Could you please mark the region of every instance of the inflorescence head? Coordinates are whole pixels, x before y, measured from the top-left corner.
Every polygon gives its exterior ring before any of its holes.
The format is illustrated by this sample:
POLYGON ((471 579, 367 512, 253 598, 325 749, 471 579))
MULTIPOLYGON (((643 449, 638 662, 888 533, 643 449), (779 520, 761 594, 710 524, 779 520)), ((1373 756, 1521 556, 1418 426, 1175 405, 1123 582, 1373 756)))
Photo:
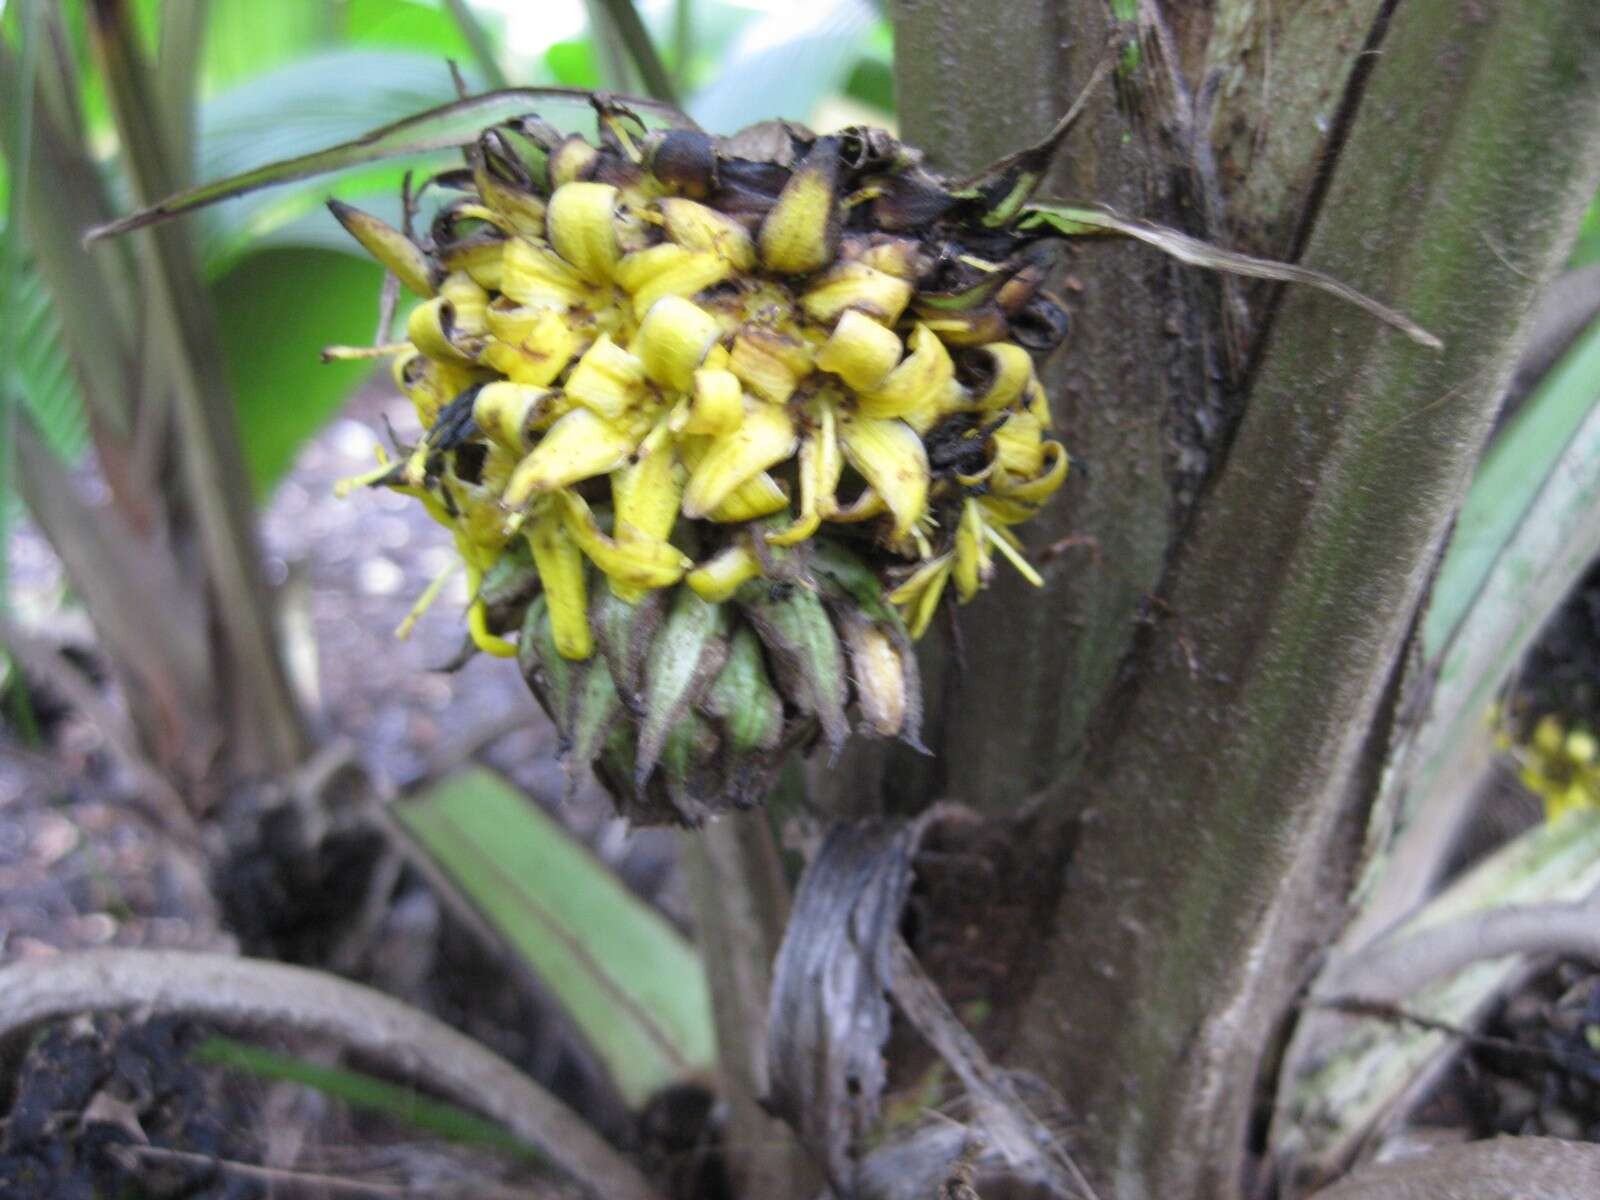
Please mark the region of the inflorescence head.
POLYGON ((721 139, 692 130, 648 131, 623 106, 600 101, 598 141, 562 133, 533 116, 488 128, 467 152, 467 166, 428 183, 451 194, 420 239, 339 203, 334 214, 421 302, 410 312, 393 371, 422 424, 419 440, 368 480, 415 495, 453 535, 470 580, 472 642, 487 652, 516 656, 579 764, 592 761, 631 818, 696 823, 722 806, 759 801, 787 752, 821 738, 835 750, 849 733, 852 703, 863 731, 916 743, 920 700, 911 640, 923 634, 947 592, 965 603, 991 580, 997 553, 1037 584, 1015 532, 1061 486, 1069 465, 1035 366, 1066 335, 1066 312, 1044 292, 1056 240, 996 224, 984 193, 955 191, 918 165, 919 156, 879 129, 820 135, 776 121, 721 139))

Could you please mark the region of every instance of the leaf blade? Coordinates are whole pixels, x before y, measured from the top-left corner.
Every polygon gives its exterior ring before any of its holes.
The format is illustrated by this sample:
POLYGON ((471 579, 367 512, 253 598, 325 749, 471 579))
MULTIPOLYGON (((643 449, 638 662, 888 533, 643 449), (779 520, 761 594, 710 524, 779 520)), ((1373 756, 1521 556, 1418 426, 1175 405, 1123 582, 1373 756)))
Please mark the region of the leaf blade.
POLYGON ((1020 229, 1047 227, 1067 236, 1113 234, 1129 237, 1149 245, 1186 264, 1211 270, 1314 287, 1360 308, 1399 331, 1418 344, 1438 352, 1445 349, 1441 340, 1405 315, 1323 273, 1290 263, 1283 263, 1225 250, 1180 232, 1140 220, 1129 219, 1103 208, 1034 203, 1024 210, 1016 225, 1020 229))
POLYGON ((1508 550, 1520 527, 1529 521, 1541 490, 1567 446, 1576 438, 1596 397, 1592 381, 1600 378, 1600 320, 1594 321, 1542 381, 1529 401, 1488 448, 1470 487, 1439 574, 1422 630, 1424 654, 1433 659, 1445 652, 1493 570, 1495 562, 1508 550))
POLYGON ((488 771, 474 768, 457 773, 393 807, 399 823, 467 896, 555 996, 605 1064, 625 1099, 636 1105, 687 1072, 711 1066, 715 1056, 708 988, 697 952, 659 914, 628 891, 615 876, 557 822, 507 782, 488 771))
MULTIPOLYGON (((85 237, 87 243, 136 230, 233 197, 275 185, 394 158, 468 146, 484 127, 533 110, 529 106, 559 104, 569 109, 569 117, 588 107, 590 94, 575 88, 523 88, 493 92, 452 102, 381 127, 339 145, 267 164, 177 193, 125 217, 90 230, 85 237)), ((625 98, 622 103, 670 128, 690 127, 688 119, 668 106, 652 100, 625 98)))
POLYGON ((348 394, 371 372, 370 362, 322 362, 318 351, 328 343, 362 343, 371 335, 382 272, 375 264, 327 249, 271 246, 247 255, 211 286, 212 299, 232 389, 241 445, 257 501, 263 501, 289 468, 298 450, 338 411, 348 394))
POLYGON ((228 1037, 212 1035, 190 1053, 197 1062, 241 1071, 262 1079, 299 1084, 345 1102, 352 1107, 375 1112, 458 1143, 488 1146, 543 1163, 546 1155, 499 1124, 453 1104, 419 1095, 414 1088, 397 1085, 359 1071, 312 1062, 228 1037))

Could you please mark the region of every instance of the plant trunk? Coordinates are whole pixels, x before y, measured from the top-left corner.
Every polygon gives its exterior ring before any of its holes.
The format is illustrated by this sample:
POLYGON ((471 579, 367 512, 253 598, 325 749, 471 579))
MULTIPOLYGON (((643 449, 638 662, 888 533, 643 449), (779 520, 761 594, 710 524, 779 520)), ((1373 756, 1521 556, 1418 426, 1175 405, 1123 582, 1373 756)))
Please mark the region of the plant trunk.
MULTIPOLYGON (((1001 586, 961 615, 966 668, 929 664, 930 737, 942 774, 916 784, 996 812, 1038 795, 1074 851, 1040 979, 1025 1007, 1016 1058, 1054 1083, 1084 1122, 1078 1151, 1109 1197, 1228 1197, 1244 1190, 1256 1083, 1317 946, 1338 925, 1387 744, 1415 614, 1510 369, 1532 295, 1559 263, 1600 172, 1600 11, 1587 2, 1302 5, 1287 13, 1249 2, 1158 6, 1146 0, 1124 32, 1115 84, 1089 105, 1046 191, 1165 222, 1231 247, 1299 259, 1404 310, 1446 341, 1439 356, 1316 293, 1242 289, 1171 266, 1141 247, 1088 245, 1068 267, 1066 291, 1077 325, 1048 375, 1064 439, 1084 469, 1031 545, 1072 538, 1049 566, 1044 597, 1001 586)), ((903 0, 897 5, 901 107, 907 139, 938 150, 937 167, 969 169, 1040 134, 1068 104, 1115 29, 1103 7, 1032 0, 1003 6, 903 0)))
MULTIPOLYGON (((1189 316, 1214 312, 1215 285, 1129 244, 1089 246, 1069 264, 1062 295, 1074 324, 1047 377, 1057 421, 1078 466, 1060 498, 1028 527, 1035 549, 1072 539, 1042 570, 1047 586, 1042 596, 1007 571, 958 618, 959 637, 940 621, 924 655, 925 739, 937 754, 923 761, 899 751, 891 800, 946 794, 988 811, 1002 811, 1055 780, 1081 756, 1095 698, 1110 684, 1159 577, 1178 514, 1170 484, 1172 421, 1179 413, 1212 408, 1221 397, 1211 359, 1213 324, 1189 316)), ((904 134, 911 143, 928 148, 933 167, 959 176, 1041 137, 1059 119, 1109 47, 1112 25, 1098 6, 1027 0, 1001 5, 904 0, 896 6, 898 83, 904 134)), ((1124 211, 1171 220, 1179 208, 1185 182, 1168 166, 1149 112, 1119 85, 1102 87, 1085 110, 1045 189, 1052 195, 1101 199, 1124 211)))

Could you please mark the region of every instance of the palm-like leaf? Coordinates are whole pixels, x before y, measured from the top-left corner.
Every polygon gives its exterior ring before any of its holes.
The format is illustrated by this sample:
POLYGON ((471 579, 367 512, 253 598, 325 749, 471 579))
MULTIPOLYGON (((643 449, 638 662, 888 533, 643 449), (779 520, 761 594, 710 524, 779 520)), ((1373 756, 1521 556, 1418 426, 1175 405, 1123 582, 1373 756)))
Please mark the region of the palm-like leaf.
MULTIPOLYGON (((180 192, 121 219, 88 232, 88 241, 118 235, 268 187, 383 161, 469 145, 486 126, 535 111, 556 125, 578 128, 593 123, 592 92, 563 88, 528 88, 499 91, 455 101, 381 127, 353 139, 319 151, 286 158, 180 192)), ((649 99, 619 98, 647 123, 663 128, 693 128, 693 122, 673 107, 649 99)))

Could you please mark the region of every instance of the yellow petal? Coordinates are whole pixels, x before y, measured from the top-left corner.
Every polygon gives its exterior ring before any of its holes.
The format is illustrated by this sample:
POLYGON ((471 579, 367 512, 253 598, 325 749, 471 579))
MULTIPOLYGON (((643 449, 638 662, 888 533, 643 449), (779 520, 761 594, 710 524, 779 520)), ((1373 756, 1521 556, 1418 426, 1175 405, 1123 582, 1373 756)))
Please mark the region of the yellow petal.
POLYGON ((859 409, 865 416, 885 418, 904 415, 940 398, 954 377, 954 368, 948 352, 937 336, 924 324, 918 323, 909 340, 910 354, 893 370, 876 390, 859 398, 859 409))
POLYGON ((817 529, 823 516, 830 514, 834 508, 834 497, 842 473, 843 459, 838 439, 835 413, 831 404, 825 401, 820 404, 816 427, 808 432, 800 446, 798 471, 801 495, 800 514, 786 530, 767 534, 768 543, 779 546, 790 546, 809 538, 817 529))
POLYGON ((339 222, 372 256, 416 295, 426 298, 436 294, 432 278, 432 265, 425 254, 404 234, 378 218, 335 200, 328 200, 328 207, 339 222))
POLYGON ((966 603, 985 585, 992 574, 992 557, 988 540, 985 534, 981 508, 977 502, 969 499, 964 504, 955 539, 953 576, 961 602, 966 603))
POLYGON ((914 282, 928 269, 929 261, 919 242, 910 238, 899 238, 877 243, 861 254, 858 261, 895 277, 914 282))
POLYGON ((727 369, 702 368, 693 372, 692 387, 692 400, 683 429, 684 433, 716 435, 733 432, 743 420, 745 404, 740 380, 727 369))
POLYGON ((852 310, 843 314, 826 342, 815 356, 818 369, 838 375, 849 387, 858 392, 869 392, 881 387, 900 360, 903 345, 898 335, 864 313, 852 310))
POLYGON ((717 523, 742 523, 772 515, 787 508, 789 504, 789 493, 764 470, 742 484, 707 514, 708 519, 717 523))
MULTIPOLYGON (((743 483, 706 515, 709 520, 718 523, 741 523, 771 515, 788 507, 789 497, 786 490, 764 470, 743 483)), ((698 468, 715 439, 709 436, 685 434, 679 438, 677 448, 679 456, 691 474, 698 468)))
POLYGON ((548 174, 551 185, 558 188, 578 179, 590 171, 599 155, 599 150, 580 134, 574 133, 565 138, 550 155, 548 162, 548 174))
POLYGON ((565 527, 582 551, 614 583, 633 588, 658 588, 673 585, 693 566, 692 561, 668 542, 649 538, 625 526, 619 526, 614 537, 606 535, 599 527, 587 503, 573 492, 561 492, 559 498, 564 507, 565 527))
POLYGON ((511 450, 526 452, 535 444, 537 434, 548 427, 559 416, 562 400, 561 394, 550 389, 504 381, 483 385, 473 402, 473 420, 485 434, 511 450))
POLYGON ((835 523, 858 523, 870 520, 885 513, 888 509, 881 496, 874 488, 868 486, 852 501, 847 505, 841 506, 835 501, 831 512, 827 514, 829 521, 835 523))
POLYGON ((434 360, 424 354, 418 353, 398 358, 394 365, 394 379, 413 404, 423 429, 432 428, 441 409, 473 384, 478 377, 468 364, 457 361, 446 362, 434 360))
POLYGON ((897 540, 906 535, 925 512, 930 478, 930 469, 922 439, 902 421, 865 418, 854 418, 841 423, 840 436, 846 458, 883 500, 894 516, 893 538, 897 540))
POLYGON ((796 168, 761 225, 758 241, 762 261, 770 269, 783 274, 804 274, 818 270, 831 261, 838 229, 836 183, 837 165, 836 148, 819 143, 805 161, 796 168))
POLYGON ((807 346, 796 338, 759 327, 747 327, 735 336, 728 367, 752 394, 776 404, 786 403, 801 379, 812 371, 813 355, 807 346))
POLYGON ((733 276, 735 268, 727 260, 709 252, 695 252, 671 243, 662 243, 630 254, 620 260, 616 268, 616 282, 630 293, 635 316, 645 314, 664 296, 690 297, 733 276))
POLYGON ((481 337, 487 330, 486 315, 489 294, 464 271, 453 271, 441 281, 438 291, 439 296, 449 301, 453 311, 453 318, 457 339, 481 337))
POLYGON ((608 335, 602 335, 585 353, 573 369, 565 386, 565 392, 570 398, 609 420, 619 421, 646 396, 646 376, 644 364, 638 357, 615 344, 608 335))
POLYGON ((560 310, 548 307, 498 307, 492 304, 486 311, 486 323, 491 336, 481 354, 482 360, 515 382, 545 387, 556 380, 580 348, 580 336, 567 315, 560 310))
POLYGON ((889 601, 906 609, 906 620, 908 632, 913 639, 920 638, 931 621, 952 569, 951 554, 944 554, 923 564, 903 583, 886 596, 889 601))
MULTIPOLYGON (((478 221, 494 227, 499 232, 509 234, 516 232, 511 225, 502 215, 486 204, 467 201, 449 205, 449 213, 455 222, 469 221, 478 221)), ((471 233, 465 241, 482 235, 480 233, 471 233)))
POLYGON ((469 636, 476 648, 495 657, 509 658, 517 656, 516 644, 496 635, 488 628, 486 607, 480 599, 469 605, 467 621, 469 636))
POLYGON ((438 296, 415 307, 407 318, 407 337, 420 350, 431 358, 442 361, 471 362, 472 354, 460 336, 456 327, 454 307, 449 299, 438 296))
MULTIPOLYGON (((458 547, 464 558, 477 557, 485 569, 497 558, 507 539, 504 529, 504 514, 499 502, 499 488, 465 482, 452 469, 439 476, 436 485, 441 493, 448 492, 450 498, 451 526, 458 534, 458 547), (470 551, 460 543, 464 540, 470 551)), ((491 445, 488 454, 507 456, 505 449, 491 445)), ((501 466, 496 473, 505 477, 510 472, 501 466)))
POLYGON ((1067 474, 1070 459, 1062 444, 1054 440, 1044 443, 1041 456, 1044 463, 1041 472, 1031 479, 1020 481, 1007 480, 996 487, 995 494, 1006 499, 1034 505, 1040 505, 1061 486, 1067 474))
POLYGON ((693 384, 694 375, 719 337, 720 327, 715 319, 690 301, 674 296, 667 296, 655 302, 640 325, 634 348, 649 378, 659 386, 681 392, 688 392, 693 384))
POLYGON ((951 312, 918 308, 918 315, 940 338, 947 346, 964 347, 976 347, 997 342, 1007 336, 1009 327, 1005 314, 998 306, 991 303, 969 309, 951 312))
POLYGON ((971 410, 968 393, 953 376, 942 387, 929 394, 920 405, 900 418, 920 434, 924 435, 947 416, 953 413, 971 410))
POLYGON ((480 237, 468 239, 440 252, 443 265, 449 270, 463 272, 476 284, 487 291, 499 291, 503 274, 503 238, 480 237))
POLYGON ((819 323, 830 324, 849 311, 857 311, 891 327, 899 318, 913 295, 912 284, 858 261, 837 264, 817 279, 802 297, 802 305, 806 313, 819 323))
POLYGON ((1052 429, 1052 421, 1047 393, 1036 376, 1025 389, 1023 402, 1026 409, 1039 419, 1042 428, 1046 430, 1052 429))
POLYGON ((1015 343, 990 343, 979 348, 978 353, 987 359, 986 384, 979 390, 979 384, 973 384, 974 402, 978 408, 988 411, 1009 407, 1020 398, 1033 379, 1033 362, 1028 352, 1015 343))
POLYGON ((551 195, 546 216, 548 235, 556 252, 572 266, 582 278, 592 283, 608 282, 619 256, 614 220, 619 191, 613 185, 590 182, 569 182, 557 187, 551 195))
POLYGON ((587 614, 587 593, 582 552, 566 530, 560 511, 553 503, 543 511, 527 534, 534 560, 547 601, 552 630, 558 652, 566 659, 588 659, 593 651, 593 637, 587 614))
POLYGON ((497 657, 515 657, 517 648, 515 644, 497 636, 488 629, 486 607, 481 599, 477 598, 477 593, 482 581, 483 571, 481 566, 469 562, 467 569, 468 591, 474 597, 468 606, 467 621, 469 636, 478 649, 497 657))
POLYGON ((593 291, 571 265, 547 246, 522 237, 507 239, 503 253, 501 291, 518 305, 569 307, 581 304, 593 296, 593 291))
POLYGON ((659 200, 656 205, 662 215, 668 236, 683 249, 712 253, 740 272, 750 271, 756 264, 756 251, 754 241, 747 230, 735 220, 707 206, 689 199, 673 197, 659 200))
POLYGON ((546 234, 545 219, 547 205, 543 196, 501 180, 490 170, 486 168, 480 155, 474 166, 474 183, 485 204, 495 215, 501 227, 511 232, 542 239, 546 234))
POLYGON ((783 547, 795 546, 813 536, 821 523, 820 514, 814 509, 803 509, 787 527, 780 531, 766 533, 766 539, 771 545, 783 547))
POLYGON ((668 438, 647 438, 648 449, 629 464, 612 473, 611 480, 614 511, 619 527, 624 524, 657 541, 665 541, 670 537, 678 515, 684 480, 668 438))
POLYGON ((1029 412, 1018 412, 1012 414, 991 436, 999 466, 1009 477, 1025 480, 1034 478, 1042 471, 1044 459, 1042 432, 1039 420, 1029 412))
POLYGON ((701 517, 715 509, 731 496, 740 485, 793 454, 798 442, 793 417, 782 406, 757 403, 750 405, 738 429, 713 439, 693 471, 684 494, 682 511, 692 518, 701 517))
POLYGON ((741 541, 730 545, 688 573, 686 581, 701 599, 709 603, 719 603, 728 600, 745 582, 762 574, 762 563, 745 542, 741 541))
POLYGON ((626 463, 637 440, 586 408, 578 407, 568 412, 554 423, 535 448, 516 466, 501 501, 507 509, 519 509, 536 493, 563 488, 587 478, 607 474, 626 463))

